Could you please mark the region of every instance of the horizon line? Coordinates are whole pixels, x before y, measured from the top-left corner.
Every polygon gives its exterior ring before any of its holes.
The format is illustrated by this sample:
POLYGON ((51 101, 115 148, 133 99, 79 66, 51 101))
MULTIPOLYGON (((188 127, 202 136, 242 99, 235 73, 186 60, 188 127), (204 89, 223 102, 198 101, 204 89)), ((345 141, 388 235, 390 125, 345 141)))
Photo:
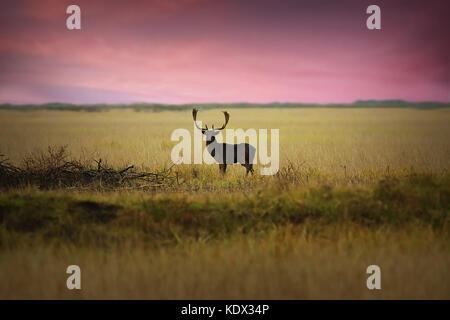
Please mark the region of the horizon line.
POLYGON ((83 103, 61 102, 56 101, 40 103, 21 103, 1 102, 0 106, 8 105, 11 106, 33 106, 56 105, 85 106, 90 106, 107 105, 111 106, 116 105, 157 105, 174 106, 197 105, 237 105, 241 104, 254 105, 273 105, 277 104, 284 105, 291 105, 295 104, 304 105, 351 105, 359 103, 396 103, 419 104, 450 104, 450 101, 431 100, 417 101, 413 101, 401 99, 360 99, 352 102, 333 102, 329 103, 307 102, 295 101, 297 102, 289 102, 287 101, 283 102, 279 101, 265 102, 262 103, 258 102, 238 101, 234 102, 198 102, 176 103, 152 102, 142 102, 137 101, 133 102, 123 102, 109 103, 105 102, 91 103, 83 103))

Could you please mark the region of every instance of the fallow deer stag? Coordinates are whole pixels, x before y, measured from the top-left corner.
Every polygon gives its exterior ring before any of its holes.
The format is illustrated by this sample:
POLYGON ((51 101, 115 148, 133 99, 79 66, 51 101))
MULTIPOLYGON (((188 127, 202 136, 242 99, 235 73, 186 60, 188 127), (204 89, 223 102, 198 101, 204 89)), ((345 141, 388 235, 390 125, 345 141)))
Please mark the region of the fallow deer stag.
POLYGON ((222 143, 218 143, 215 137, 222 130, 227 126, 230 117, 227 111, 223 111, 225 118, 225 123, 220 129, 214 129, 214 124, 209 130, 206 124, 204 128, 199 127, 197 123, 197 116, 198 110, 194 108, 192 112, 195 126, 206 136, 206 142, 207 150, 219 165, 219 168, 224 175, 226 172, 227 165, 232 164, 240 164, 246 168, 246 174, 254 172, 253 163, 255 157, 256 151, 255 147, 247 143, 232 144, 222 143))

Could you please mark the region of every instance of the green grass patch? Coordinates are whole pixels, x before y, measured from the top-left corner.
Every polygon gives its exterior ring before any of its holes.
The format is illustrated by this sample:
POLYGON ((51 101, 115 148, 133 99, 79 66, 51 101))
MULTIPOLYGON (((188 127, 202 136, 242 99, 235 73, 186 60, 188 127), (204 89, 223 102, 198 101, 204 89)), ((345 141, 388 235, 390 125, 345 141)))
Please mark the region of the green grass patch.
POLYGON ((42 243, 105 247, 133 243, 155 247, 176 245, 188 241, 221 240, 244 234, 264 234, 279 227, 288 225, 299 226, 310 232, 318 232, 324 227, 344 228, 349 225, 355 225, 370 229, 399 229, 411 227, 430 228, 448 238, 449 233, 450 185, 449 176, 414 175, 401 179, 387 178, 370 187, 337 187, 323 186, 282 190, 270 189, 255 191, 248 194, 234 193, 220 196, 213 194, 188 197, 182 194, 115 193, 94 195, 70 193, 58 191, 40 191, 32 189, 0 193, 0 247, 14 247, 18 245, 37 245, 42 243))

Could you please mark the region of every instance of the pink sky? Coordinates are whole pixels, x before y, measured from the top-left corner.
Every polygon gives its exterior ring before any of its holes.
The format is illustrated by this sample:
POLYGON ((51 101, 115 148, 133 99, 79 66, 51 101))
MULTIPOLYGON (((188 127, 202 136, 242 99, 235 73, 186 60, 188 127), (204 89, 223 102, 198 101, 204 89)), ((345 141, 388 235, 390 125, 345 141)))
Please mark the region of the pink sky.
POLYGON ((414 101, 449 101, 449 85, 448 6, 445 1, 404 0, 388 1, 340 0, 304 1, 226 0, 134 1, 38 0, 7 0, 1 2, 0 25, 0 103, 44 103, 48 102, 97 103, 158 102, 164 103, 253 102, 257 103, 286 102, 346 103, 361 99, 402 99, 414 101), (66 9, 71 3, 81 6, 82 30, 68 31, 65 25, 66 9), (366 28, 366 7, 377 3, 381 8, 382 30, 371 31, 366 28))

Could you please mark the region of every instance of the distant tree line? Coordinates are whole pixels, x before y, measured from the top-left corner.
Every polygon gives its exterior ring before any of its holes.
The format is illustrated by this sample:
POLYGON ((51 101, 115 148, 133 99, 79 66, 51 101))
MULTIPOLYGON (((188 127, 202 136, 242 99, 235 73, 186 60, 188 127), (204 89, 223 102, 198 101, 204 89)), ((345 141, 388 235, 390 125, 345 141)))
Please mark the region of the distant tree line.
POLYGON ((253 103, 196 103, 172 105, 171 104, 149 103, 113 104, 78 104, 58 103, 36 104, 23 104, 19 105, 9 104, 0 104, 0 110, 13 110, 22 111, 45 110, 72 111, 99 112, 113 110, 123 110, 130 109, 136 111, 152 112, 171 111, 178 111, 191 110, 192 108, 209 109, 233 108, 237 109, 242 108, 405 108, 428 109, 445 108, 450 107, 450 103, 438 102, 428 101, 430 102, 412 102, 401 100, 359 100, 353 103, 345 104, 340 103, 336 104, 293 103, 285 103, 277 102, 261 104, 253 103))

